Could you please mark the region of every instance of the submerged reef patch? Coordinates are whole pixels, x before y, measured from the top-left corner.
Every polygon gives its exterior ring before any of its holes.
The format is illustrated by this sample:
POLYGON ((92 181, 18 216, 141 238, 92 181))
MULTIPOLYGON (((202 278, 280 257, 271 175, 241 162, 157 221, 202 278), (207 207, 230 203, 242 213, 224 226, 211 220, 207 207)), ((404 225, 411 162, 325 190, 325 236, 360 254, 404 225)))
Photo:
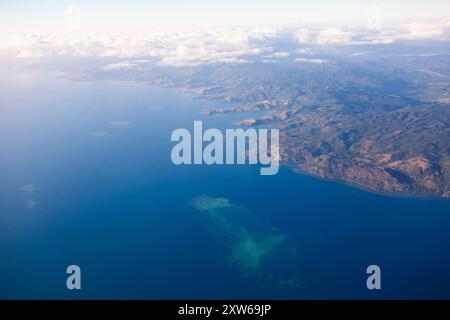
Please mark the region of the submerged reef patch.
POLYGON ((209 232, 221 253, 225 256, 224 260, 228 262, 231 267, 239 271, 243 277, 251 277, 257 279, 259 283, 278 287, 295 286, 299 284, 297 277, 298 272, 297 252, 289 240, 289 236, 281 233, 269 223, 246 208, 232 203, 229 199, 221 197, 211 197, 204 194, 191 200, 188 205, 195 210, 195 216, 209 232))

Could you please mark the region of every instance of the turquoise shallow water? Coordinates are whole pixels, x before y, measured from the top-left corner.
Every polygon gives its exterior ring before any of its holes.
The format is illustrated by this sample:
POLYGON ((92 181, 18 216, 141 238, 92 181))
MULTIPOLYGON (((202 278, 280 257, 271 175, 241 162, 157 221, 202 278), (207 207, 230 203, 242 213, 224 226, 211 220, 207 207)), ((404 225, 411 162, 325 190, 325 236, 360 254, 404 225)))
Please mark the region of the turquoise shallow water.
POLYGON ((283 167, 277 176, 259 176, 259 168, 252 166, 175 166, 170 162, 171 130, 181 127, 191 128, 193 120, 203 120, 207 127, 223 128, 233 123, 233 116, 203 116, 200 111, 215 104, 169 90, 129 82, 73 82, 55 79, 48 74, 23 70, 15 73, 2 72, 0 82, 3 89, 0 93, 0 298, 167 298, 171 299, 222 298, 450 298, 450 202, 445 200, 389 197, 294 173, 283 167), (382 290, 374 292, 365 289, 366 267, 372 264, 380 265, 382 272, 382 290), (82 268, 82 291, 67 291, 65 268, 75 263, 82 268))

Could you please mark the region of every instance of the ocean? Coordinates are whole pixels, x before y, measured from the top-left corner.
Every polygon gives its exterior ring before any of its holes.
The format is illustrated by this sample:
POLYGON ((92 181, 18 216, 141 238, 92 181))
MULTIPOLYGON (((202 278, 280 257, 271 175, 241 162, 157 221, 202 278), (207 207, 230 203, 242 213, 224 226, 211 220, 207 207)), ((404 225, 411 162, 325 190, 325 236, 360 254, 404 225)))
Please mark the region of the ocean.
POLYGON ((29 69, 11 70, 4 66, 0 74, 0 297, 4 299, 108 299, 331 299, 450 298, 450 200, 382 195, 296 173, 284 166, 275 176, 261 176, 258 165, 194 165, 176 166, 171 162, 170 153, 174 143, 170 141, 171 132, 177 128, 192 128, 194 120, 202 120, 207 128, 231 128, 239 115, 204 115, 203 110, 221 105, 181 93, 177 89, 152 87, 141 83, 108 81, 80 82, 58 79, 53 73, 29 69), (381 290, 368 290, 366 269, 370 264, 381 267, 381 290), (81 267, 81 290, 68 290, 66 268, 74 264, 81 267))

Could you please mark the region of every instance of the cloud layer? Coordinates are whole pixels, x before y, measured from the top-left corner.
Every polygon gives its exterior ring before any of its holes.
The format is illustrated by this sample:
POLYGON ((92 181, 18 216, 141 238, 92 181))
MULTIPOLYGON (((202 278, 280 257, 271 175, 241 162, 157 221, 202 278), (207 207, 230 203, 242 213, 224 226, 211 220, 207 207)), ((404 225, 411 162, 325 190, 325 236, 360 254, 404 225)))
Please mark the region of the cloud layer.
POLYGON ((334 27, 316 30, 304 29, 300 29, 293 35, 298 43, 303 44, 334 45, 355 45, 368 44, 372 45, 385 44, 391 44, 400 41, 429 40, 450 41, 450 22, 437 22, 435 23, 417 23, 405 24, 387 28, 352 30, 347 30, 342 28, 334 27))
POLYGON ((266 62, 275 62, 282 59, 291 59, 296 62, 305 63, 327 63, 327 60, 299 58, 294 55, 311 55, 310 49, 305 49, 304 45, 324 46, 369 45, 391 44, 401 41, 427 40, 450 41, 450 22, 440 22, 432 23, 415 23, 387 28, 374 29, 366 28, 358 30, 352 30, 336 27, 320 29, 307 29, 303 28, 285 30, 270 28, 258 28, 246 29, 232 28, 196 29, 170 32, 164 31, 157 31, 144 35, 117 35, 107 34, 92 36, 59 36, 29 35, 15 36, 0 42, 0 55, 22 58, 32 58, 50 56, 75 56, 110 57, 125 58, 130 60, 111 64, 102 68, 107 71, 121 70, 132 68, 143 62, 151 61, 163 66, 193 66, 212 63, 246 63, 254 57, 262 56, 266 62), (276 48, 274 44, 281 37, 289 38, 298 47, 290 50, 276 48))
MULTIPOLYGON (((21 58, 64 55, 77 56, 135 58, 139 57, 154 58, 159 64, 175 66, 194 65, 209 63, 238 63, 245 62, 245 56, 271 52, 271 48, 257 44, 265 39, 277 36, 277 31, 273 29, 254 29, 250 30, 230 29, 215 29, 206 31, 197 30, 174 32, 156 32, 145 35, 104 35, 71 37, 36 35, 15 36, 3 42, 0 48, 2 54, 21 58)), ((108 66, 109 70, 134 67, 127 62, 108 66)))

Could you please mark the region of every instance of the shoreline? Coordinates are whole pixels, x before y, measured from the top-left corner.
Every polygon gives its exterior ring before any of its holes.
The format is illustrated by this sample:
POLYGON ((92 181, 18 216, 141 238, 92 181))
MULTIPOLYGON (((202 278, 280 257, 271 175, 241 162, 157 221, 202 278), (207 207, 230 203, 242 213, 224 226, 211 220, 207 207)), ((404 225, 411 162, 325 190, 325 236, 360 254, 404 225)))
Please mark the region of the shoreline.
MULTIPOLYGON (((383 196, 397 198, 410 198, 431 201, 433 200, 450 201, 450 197, 434 195, 419 194, 410 192, 386 191, 376 190, 360 184, 343 180, 326 178, 300 169, 289 163, 280 161, 280 166, 285 167, 297 174, 300 174, 312 177, 318 179, 334 183, 338 183, 353 188, 367 192, 383 196)), ((208 101, 214 101, 225 106, 234 105, 237 103, 231 103, 226 101, 222 101, 214 99, 210 96, 206 96, 201 93, 197 92, 191 88, 187 87, 172 85, 160 85, 153 83, 136 79, 121 79, 117 80, 113 79, 104 79, 103 81, 131 82, 138 84, 144 84, 150 87, 169 89, 175 89, 179 94, 189 96, 193 99, 200 99, 208 101)), ((59 79, 73 81, 75 79, 65 78, 63 77, 59 79)), ((91 79, 84 79, 81 81, 94 81, 91 79)), ((70 73, 62 71, 68 76, 70 73)))
POLYGON ((426 195, 408 192, 388 191, 382 191, 369 188, 359 184, 343 180, 333 179, 322 177, 294 167, 293 165, 284 162, 279 165, 292 171, 293 173, 307 176, 324 181, 327 181, 333 183, 337 183, 352 188, 378 195, 383 196, 394 198, 403 198, 418 199, 426 201, 431 201, 435 200, 444 201, 450 201, 450 197, 426 195))

